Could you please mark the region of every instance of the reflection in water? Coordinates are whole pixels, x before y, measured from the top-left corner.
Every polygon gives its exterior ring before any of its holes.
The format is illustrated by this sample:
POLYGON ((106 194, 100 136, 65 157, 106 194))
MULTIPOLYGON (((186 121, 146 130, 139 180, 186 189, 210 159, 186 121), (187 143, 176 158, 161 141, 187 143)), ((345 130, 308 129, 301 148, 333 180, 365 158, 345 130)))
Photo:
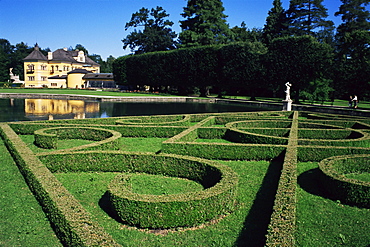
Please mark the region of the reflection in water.
POLYGON ((26 116, 39 115, 47 115, 49 120, 54 119, 54 115, 68 115, 72 114, 74 117, 72 118, 79 119, 86 117, 85 113, 90 113, 99 112, 100 106, 98 102, 86 102, 82 100, 70 100, 48 99, 25 99, 25 110, 26 116))
POLYGON ((89 100, 71 100, 49 99, 0 99, 0 122, 39 120, 91 118, 117 117, 121 116, 154 115, 179 114, 209 113, 228 112, 243 112, 256 111, 273 110, 254 107, 255 108, 239 104, 201 103, 158 103, 152 102, 144 103, 122 102, 104 102, 89 100))

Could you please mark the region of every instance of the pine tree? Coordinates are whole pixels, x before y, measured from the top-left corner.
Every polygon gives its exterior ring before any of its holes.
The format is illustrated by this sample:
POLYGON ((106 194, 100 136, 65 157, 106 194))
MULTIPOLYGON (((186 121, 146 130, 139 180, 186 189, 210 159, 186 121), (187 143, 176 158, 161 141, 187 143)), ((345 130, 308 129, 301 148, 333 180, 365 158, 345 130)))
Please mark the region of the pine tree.
POLYGON ((339 8, 339 11, 334 14, 339 17, 340 15, 343 23, 338 26, 336 35, 337 49, 337 56, 335 70, 335 88, 339 95, 347 98, 349 94, 356 94, 360 97, 369 97, 370 83, 369 85, 370 71, 370 22, 370 12, 365 8, 370 2, 370 1, 360 0, 341 0, 342 4, 339 8))
POLYGON ((335 13, 335 17, 340 15, 343 23, 338 26, 337 30, 337 34, 336 36, 339 48, 339 53, 342 55, 350 56, 351 50, 354 48, 351 48, 351 42, 347 42, 353 38, 350 38, 352 32, 359 31, 370 31, 370 13, 364 7, 370 3, 370 1, 366 0, 341 0, 343 4, 339 7, 339 11, 335 13))
POLYGON ((233 34, 226 22, 227 15, 223 14, 224 8, 221 0, 209 0, 205 1, 201 0, 188 0, 187 7, 184 7, 184 12, 180 15, 186 19, 180 22, 180 24, 182 31, 179 36, 180 42, 181 45, 186 47, 203 45, 220 44, 228 43, 232 40, 233 34))
POLYGON ((289 8, 287 12, 291 24, 289 32, 294 35, 309 35, 316 36, 315 32, 320 28, 323 29, 333 29, 334 23, 331 21, 324 19, 328 17, 327 10, 322 4, 323 0, 291 0, 289 8))
POLYGON ((280 0, 273 0, 273 6, 268 13, 268 17, 266 19, 266 23, 263 29, 263 40, 266 44, 270 44, 273 39, 276 38, 284 36, 288 27, 288 21, 285 10, 284 9, 280 0))

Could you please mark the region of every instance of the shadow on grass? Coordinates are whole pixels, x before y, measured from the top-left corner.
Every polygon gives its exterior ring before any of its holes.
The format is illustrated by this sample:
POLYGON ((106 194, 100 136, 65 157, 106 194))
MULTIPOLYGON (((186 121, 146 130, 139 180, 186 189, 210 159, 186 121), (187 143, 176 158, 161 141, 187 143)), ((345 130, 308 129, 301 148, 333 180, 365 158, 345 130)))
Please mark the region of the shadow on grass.
POLYGON ((298 180, 297 181, 300 187, 307 192, 311 194, 316 195, 327 199, 331 199, 330 198, 325 191, 322 181, 323 177, 323 175, 320 169, 319 168, 315 168, 304 172, 298 176, 298 180))
POLYGON ((119 223, 123 224, 126 222, 123 222, 116 212, 116 211, 112 209, 111 203, 110 201, 108 192, 104 192, 106 193, 100 198, 99 203, 98 203, 100 207, 107 215, 115 220, 119 223))
POLYGON ((337 195, 336 195, 332 193, 328 193, 325 187, 325 183, 324 181, 328 179, 325 176, 319 168, 315 168, 302 173, 298 177, 298 183, 301 188, 307 192, 311 194, 325 198, 344 205, 361 208, 369 208, 369 207, 351 202, 348 202, 341 198, 339 194, 340 191, 338 191, 337 195))
POLYGON ((265 246, 267 230, 269 225, 273 207, 276 194, 283 164, 285 153, 284 151, 276 158, 271 162, 266 173, 261 186, 256 195, 256 197, 250 210, 249 213, 244 222, 244 226, 237 240, 234 244, 234 246, 249 246, 254 247, 265 246))

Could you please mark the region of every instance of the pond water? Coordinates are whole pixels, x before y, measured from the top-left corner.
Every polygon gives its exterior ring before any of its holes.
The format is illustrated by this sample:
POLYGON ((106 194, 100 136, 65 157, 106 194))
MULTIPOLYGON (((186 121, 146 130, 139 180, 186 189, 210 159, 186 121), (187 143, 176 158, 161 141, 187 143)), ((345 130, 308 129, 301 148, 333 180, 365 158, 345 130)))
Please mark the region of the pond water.
POLYGON ((21 121, 29 121, 55 119, 71 119, 94 118, 100 118, 126 116, 135 115, 150 115, 173 114, 211 113, 226 112, 236 112, 257 111, 272 110, 270 109, 253 107, 236 104, 204 103, 155 103, 151 102, 145 103, 119 102, 106 102, 87 100, 73 100, 51 99, 0 99, 0 122, 21 121))

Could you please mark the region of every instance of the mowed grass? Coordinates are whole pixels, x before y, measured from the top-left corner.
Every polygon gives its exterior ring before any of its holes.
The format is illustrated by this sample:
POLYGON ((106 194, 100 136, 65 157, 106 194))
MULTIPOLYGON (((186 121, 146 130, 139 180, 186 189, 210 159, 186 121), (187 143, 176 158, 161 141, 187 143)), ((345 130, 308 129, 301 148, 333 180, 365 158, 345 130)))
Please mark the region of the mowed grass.
MULTIPOLYGON (((264 240, 264 236, 267 225, 263 219, 251 217, 250 212, 255 210, 264 211, 263 207, 255 204, 256 197, 265 197, 259 192, 263 181, 266 188, 271 187, 272 191, 274 186, 263 180, 270 165, 267 161, 250 162, 246 161, 219 161, 229 166, 239 175, 238 198, 237 210, 228 215, 222 216, 215 222, 192 228, 185 229, 179 228, 168 231, 161 231, 162 234, 156 234, 158 231, 141 230, 124 224, 111 217, 113 215, 109 207, 106 193, 107 185, 118 173, 59 173, 55 175, 63 184, 81 203, 108 232, 121 244, 125 246, 226 246, 263 246, 264 240)), ((167 186, 167 178, 156 178, 157 186, 167 186)), ((139 186, 148 186, 144 184, 139 183, 139 186)), ((261 204, 264 200, 258 200, 261 204)), ((176 186, 184 186, 180 184, 176 186)))
MULTIPOLYGON (((120 243, 125 246, 263 246, 267 227, 270 217, 281 165, 278 161, 217 161, 231 167, 239 176, 237 209, 230 214, 204 225, 191 228, 179 228, 168 231, 150 231, 128 226, 116 219, 109 206, 106 192, 108 184, 118 173, 104 173, 100 172, 82 173, 60 173, 55 175, 64 185, 108 232, 120 243)), ((297 205, 297 246, 370 246, 370 235, 368 231, 370 223, 370 209, 366 209, 348 206, 326 198, 322 193, 322 189, 317 179, 317 163, 309 162, 298 164, 297 205)), ((23 183, 21 187, 13 188, 14 178, 4 174, 5 169, 0 171, 8 180, 4 179, 5 183, 1 185, 4 192, 10 200, 2 200, 2 209, 9 205, 19 205, 2 212, 1 232, 6 231, 10 234, 0 236, 0 246, 58 246, 58 241, 53 234, 47 220, 41 211, 41 220, 29 219, 26 217, 36 217, 33 211, 38 205, 32 196, 8 153, 2 152, 1 161, 6 157, 23 183), (30 245, 23 241, 35 241, 29 236, 39 239, 50 233, 46 231, 51 231, 51 235, 57 245, 47 238, 39 244, 34 242, 30 245), (29 196, 36 206, 28 206, 24 202, 29 196), (37 222, 35 226, 28 226, 30 221, 37 222), (9 188, 5 187, 7 181, 11 181, 9 188), (32 216, 27 216, 27 211, 31 212, 32 216), (26 191, 25 195, 19 193, 26 191)), ((140 193, 162 194, 181 193, 188 190, 196 190, 201 188, 186 188, 189 183, 177 183, 179 179, 139 174, 135 179, 133 186, 140 193)), ((143 152, 158 152, 161 148, 161 143, 167 138, 131 138, 126 137, 120 138, 121 150, 143 152)), ((43 152, 47 150, 38 148, 33 143, 33 136, 20 136, 34 152, 43 152)), ((62 146, 67 148, 85 144, 82 140, 62 141, 62 146)), ((357 178, 362 177, 368 180, 368 174, 354 174, 357 178)))
POLYGON ((34 153, 44 152, 48 152, 70 148, 84 145, 88 144, 93 143, 93 141, 78 139, 74 139, 58 140, 56 149, 47 149, 41 148, 35 145, 34 142, 34 135, 19 135, 19 136, 27 145, 34 153))
POLYGON ((139 194, 154 195, 165 195, 178 194, 203 190, 203 186, 197 182, 187 179, 182 178, 172 177, 157 175, 148 174, 142 173, 144 174, 135 174, 131 176, 129 182, 129 186, 132 192, 139 194))
MULTIPOLYGON (((120 144, 120 148, 125 151, 138 152, 158 152, 161 148, 161 143, 168 138, 145 138, 137 137, 139 138, 129 137, 123 137, 119 139, 120 144)), ((70 148, 92 143, 93 141, 78 139, 58 140, 58 145, 57 149, 46 149, 38 147, 34 143, 34 135, 20 135, 20 137, 27 145, 32 151, 36 153, 43 152, 48 152, 70 148)))
MULTIPOLYGON (((39 94, 64 94, 81 95, 104 96, 127 97, 163 97, 163 94, 140 93, 138 92, 126 92, 104 91, 99 91, 83 89, 42 89, 22 88, 1 88, 0 93, 7 93, 28 94, 32 94, 30 93, 39 94)), ((175 95, 171 95, 172 97, 176 97, 175 95)))
POLYGON ((160 151, 162 142, 168 139, 169 138, 150 138, 136 137, 138 138, 132 137, 123 137, 119 139, 121 145, 121 149, 125 151, 136 152, 156 152, 160 151))
POLYGON ((6 148, 2 140, 0 138, 0 181, 1 179, 0 188, 1 193, 0 206, 0 246, 6 247, 27 246, 39 246, 52 247, 62 246, 53 231, 48 220, 43 212, 41 207, 29 189, 12 158, 6 148))
POLYGON ((370 222, 370 209, 354 207, 342 204, 338 201, 334 201, 327 199, 323 193, 323 189, 320 185, 320 181, 317 179, 318 175, 318 163, 310 162, 298 164, 298 180, 299 184, 297 194, 298 198, 297 211, 297 223, 298 229, 297 238, 298 246, 313 247, 351 246, 362 247, 370 246, 370 234, 369 230, 370 222))

